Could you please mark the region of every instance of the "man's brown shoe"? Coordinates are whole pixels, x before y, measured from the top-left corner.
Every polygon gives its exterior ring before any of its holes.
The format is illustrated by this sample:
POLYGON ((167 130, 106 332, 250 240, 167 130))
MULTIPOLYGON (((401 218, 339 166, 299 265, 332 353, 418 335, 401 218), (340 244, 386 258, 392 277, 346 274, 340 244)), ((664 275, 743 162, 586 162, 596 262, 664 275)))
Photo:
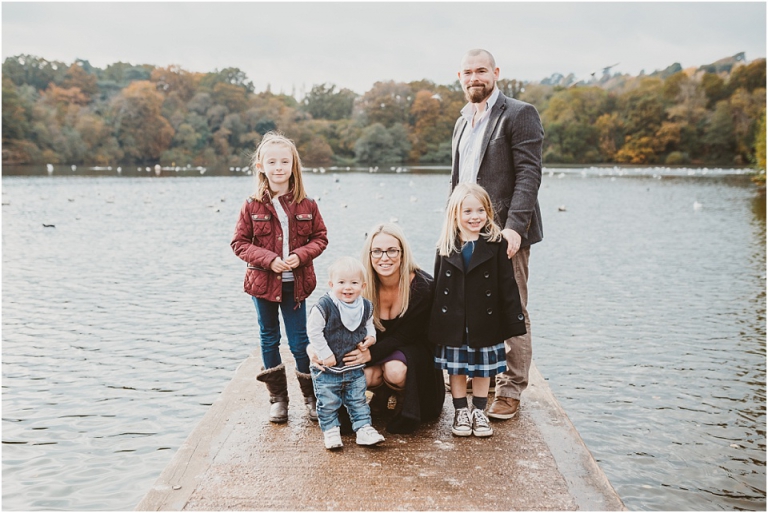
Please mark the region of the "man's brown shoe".
POLYGON ((487 416, 494 419, 504 420, 513 418, 517 414, 519 407, 519 400, 507 397, 502 397, 496 396, 493 402, 487 412, 487 416))

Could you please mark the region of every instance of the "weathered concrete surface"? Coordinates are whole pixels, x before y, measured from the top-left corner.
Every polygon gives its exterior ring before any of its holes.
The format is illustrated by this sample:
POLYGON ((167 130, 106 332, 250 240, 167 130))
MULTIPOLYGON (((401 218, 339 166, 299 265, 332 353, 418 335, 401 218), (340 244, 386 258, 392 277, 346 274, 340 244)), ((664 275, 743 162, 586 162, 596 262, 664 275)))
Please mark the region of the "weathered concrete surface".
POLYGON ((515 419, 493 423, 494 436, 486 439, 454 437, 450 431, 453 407, 447 393, 445 410, 439 419, 425 424, 415 435, 392 435, 383 431, 383 421, 373 421, 388 439, 376 449, 356 446, 353 435, 343 436, 344 448, 334 453, 324 449, 319 425, 308 420, 295 377, 289 375, 290 409, 288 424, 276 425, 268 422, 268 399, 264 386, 253 379, 261 366, 258 356, 251 356, 240 365, 234 378, 181 447, 136 510, 578 510, 621 510, 625 508, 534 365, 531 369, 530 384, 523 397, 521 412, 515 419))

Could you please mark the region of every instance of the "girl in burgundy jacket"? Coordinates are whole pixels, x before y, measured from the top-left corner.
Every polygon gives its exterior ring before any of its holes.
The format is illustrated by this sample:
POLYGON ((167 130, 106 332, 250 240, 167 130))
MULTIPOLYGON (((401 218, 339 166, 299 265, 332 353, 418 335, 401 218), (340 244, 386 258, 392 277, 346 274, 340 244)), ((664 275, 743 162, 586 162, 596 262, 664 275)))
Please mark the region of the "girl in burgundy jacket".
POLYGON ((313 262, 325 249, 328 243, 327 231, 315 201, 306 196, 301 174, 301 162, 296 148, 292 141, 277 133, 269 132, 264 136, 251 161, 251 167, 256 174, 257 192, 247 199, 241 210, 231 245, 234 253, 248 264, 243 289, 251 296, 257 310, 264 369, 255 378, 265 383, 270 395, 270 421, 279 423, 287 421, 288 398, 286 372, 279 353, 280 333, 279 311, 282 311, 289 347, 296 363, 296 373, 311 420, 317 420, 316 405, 306 349, 309 343, 306 328, 306 312, 305 301, 315 288, 316 280, 313 262))

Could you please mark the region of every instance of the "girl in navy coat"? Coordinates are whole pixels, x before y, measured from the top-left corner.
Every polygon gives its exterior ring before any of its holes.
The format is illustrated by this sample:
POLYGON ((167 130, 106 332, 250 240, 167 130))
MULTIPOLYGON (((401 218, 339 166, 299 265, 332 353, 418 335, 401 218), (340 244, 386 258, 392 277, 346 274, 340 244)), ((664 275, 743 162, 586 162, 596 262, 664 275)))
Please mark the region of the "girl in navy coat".
POLYGON ((526 333, 525 322, 512 264, 506 255, 506 245, 499 228, 494 222, 493 208, 488 194, 480 185, 464 183, 455 188, 449 199, 444 223, 438 245, 434 276, 435 280, 434 299, 430 321, 429 338, 436 346, 436 367, 448 371, 455 412, 452 433, 457 436, 491 436, 493 431, 485 414, 491 377, 506 370, 505 339, 526 333), (473 408, 470 412, 467 399, 467 376, 473 379, 473 408))

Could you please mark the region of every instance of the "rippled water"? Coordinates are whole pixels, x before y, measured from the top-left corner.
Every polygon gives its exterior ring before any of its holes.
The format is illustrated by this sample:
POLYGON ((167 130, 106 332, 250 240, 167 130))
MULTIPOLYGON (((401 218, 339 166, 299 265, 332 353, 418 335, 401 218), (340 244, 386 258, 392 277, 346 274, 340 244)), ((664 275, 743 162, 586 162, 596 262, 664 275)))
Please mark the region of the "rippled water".
MULTIPOLYGON (((255 309, 242 290, 243 265, 228 248, 240 204, 252 190, 251 178, 240 176, 50 176, 2 176, 3 290, 2 316, 3 508, 7 510, 132 510, 233 375, 236 366, 257 348, 255 309)), ((629 509, 765 510, 765 373, 766 319, 765 202, 745 177, 723 172, 599 169, 558 170, 545 174, 540 195, 546 239, 532 249, 530 299, 536 364, 629 509)), ((446 174, 329 173, 305 174, 309 195, 319 197, 331 244, 317 263, 321 284, 329 261, 342 254, 358 255, 366 230, 377 221, 397 218, 415 247, 417 260, 429 271, 449 182, 446 174)))

